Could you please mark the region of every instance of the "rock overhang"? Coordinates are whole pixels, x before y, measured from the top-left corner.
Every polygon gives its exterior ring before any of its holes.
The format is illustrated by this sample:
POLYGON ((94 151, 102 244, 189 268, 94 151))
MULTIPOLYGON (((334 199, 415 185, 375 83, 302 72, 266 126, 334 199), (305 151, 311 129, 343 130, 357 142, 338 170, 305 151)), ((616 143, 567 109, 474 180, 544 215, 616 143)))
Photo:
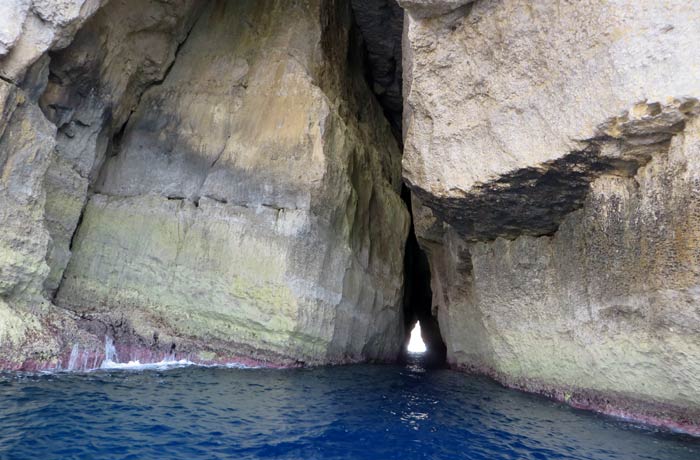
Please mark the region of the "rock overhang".
POLYGON ((423 189, 420 184, 412 183, 409 175, 405 176, 407 182, 422 203, 469 241, 488 241, 499 237, 512 238, 522 235, 540 236, 554 233, 565 216, 581 207, 589 190, 590 183, 604 174, 631 177, 655 155, 662 154, 667 150, 672 137, 683 131, 686 122, 700 114, 700 106, 695 98, 672 99, 665 104, 644 101, 634 105, 630 110, 609 119, 599 125, 593 138, 579 141, 580 149, 570 152, 554 160, 515 170, 485 182, 474 184, 465 190, 457 188, 437 191, 423 189))
POLYGON ((405 18, 404 45, 404 180, 424 204, 469 240, 552 234, 562 216, 578 208, 591 180, 604 174, 631 174, 656 151, 661 152, 672 135, 681 131, 686 118, 694 116, 692 106, 700 93, 700 84, 689 76, 700 55, 689 43, 699 34, 693 22, 700 14, 697 9, 684 10, 675 2, 658 2, 648 10, 621 0, 605 3, 585 14, 574 4, 554 10, 552 4, 519 1, 463 2, 420 1, 400 3, 409 11, 405 18), (435 3, 435 16, 411 15, 412 9, 429 8, 435 3))

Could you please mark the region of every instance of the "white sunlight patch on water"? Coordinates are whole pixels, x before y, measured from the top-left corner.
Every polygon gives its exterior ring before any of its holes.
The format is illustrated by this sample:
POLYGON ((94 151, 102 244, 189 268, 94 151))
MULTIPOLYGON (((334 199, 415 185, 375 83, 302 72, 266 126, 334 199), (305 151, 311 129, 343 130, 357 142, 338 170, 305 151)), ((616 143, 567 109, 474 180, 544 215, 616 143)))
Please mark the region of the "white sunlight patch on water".
POLYGON ((426 346, 422 339, 421 334, 421 330, 420 325, 417 321, 414 328, 411 332, 409 343, 407 348, 408 352, 413 353, 422 353, 426 352, 426 346))

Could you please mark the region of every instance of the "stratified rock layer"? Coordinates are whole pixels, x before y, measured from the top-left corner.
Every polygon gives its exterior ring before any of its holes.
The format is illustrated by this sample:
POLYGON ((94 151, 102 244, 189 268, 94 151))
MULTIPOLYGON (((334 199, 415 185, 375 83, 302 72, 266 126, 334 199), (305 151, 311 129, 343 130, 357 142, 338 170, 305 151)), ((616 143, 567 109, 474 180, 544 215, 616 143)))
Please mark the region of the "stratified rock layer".
POLYGON ((403 249, 408 228, 408 215, 400 199, 400 155, 388 125, 356 67, 347 63, 351 11, 344 2, 214 1, 202 13, 164 80, 146 91, 103 168, 73 243, 73 253, 57 296, 58 305, 80 313, 94 327, 100 323, 117 324, 115 339, 145 346, 168 347, 221 356, 233 353, 279 362, 338 362, 395 359, 402 342, 401 306, 403 249))
POLYGON ((630 110, 631 120, 654 114, 674 99, 698 96, 700 82, 695 76, 699 52, 694 44, 700 33, 696 26, 700 11, 684 2, 672 1, 641 5, 634 1, 619 0, 585 3, 571 2, 558 6, 549 2, 505 1, 482 1, 469 4, 440 17, 416 19, 409 10, 404 42, 406 107, 404 177, 424 203, 439 209, 452 226, 465 236, 477 240, 501 236, 512 237, 522 233, 537 235, 553 232, 562 216, 579 206, 590 177, 600 173, 601 167, 581 156, 607 157, 590 143, 602 137, 621 139, 643 136, 648 138, 634 144, 655 142, 653 135, 674 133, 680 126, 643 126, 625 134, 599 125, 630 110))
POLYGON ((70 256, 70 244, 88 195, 88 187, 95 182, 115 135, 122 129, 146 88, 162 80, 173 62, 176 49, 191 28, 203 4, 192 0, 172 0, 165 2, 129 0, 110 4, 103 8, 76 35, 69 48, 51 54, 48 86, 41 96, 40 104, 47 117, 58 127, 56 151, 46 175, 45 186, 47 191, 46 214, 47 226, 51 236, 51 244, 47 260, 51 271, 44 284, 49 294, 55 294, 70 256))
POLYGON ((404 174, 413 191, 417 236, 429 255, 436 312, 452 364, 490 374, 508 385, 541 392, 587 407, 700 433, 700 238, 700 192, 697 70, 700 8, 676 1, 643 3, 620 0, 611 2, 542 2, 508 1, 447 2, 407 1, 404 50, 405 138, 404 174))

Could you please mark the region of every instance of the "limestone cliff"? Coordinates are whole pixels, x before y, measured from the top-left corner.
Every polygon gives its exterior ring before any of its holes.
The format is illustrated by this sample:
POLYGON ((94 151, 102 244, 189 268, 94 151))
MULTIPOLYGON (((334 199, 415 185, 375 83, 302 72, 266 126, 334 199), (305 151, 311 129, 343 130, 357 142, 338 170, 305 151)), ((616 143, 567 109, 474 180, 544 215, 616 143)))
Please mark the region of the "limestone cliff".
POLYGON ((400 154, 389 125, 363 79, 362 57, 346 1, 120 1, 107 2, 77 31, 72 43, 49 44, 45 49, 62 48, 41 56, 25 78, 7 81, 2 141, 3 213, 2 286, 3 316, 0 349, 7 351, 4 367, 57 366, 74 347, 88 362, 96 359, 105 336, 112 337, 123 355, 156 359, 172 352, 200 361, 255 359, 275 364, 394 360, 402 343, 403 249, 410 219, 400 198, 400 154))
POLYGON ((431 261, 434 312, 438 315, 451 364, 490 374, 506 384, 555 396, 578 405, 698 432, 700 420, 700 274, 698 136, 700 82, 697 78, 700 9, 683 1, 648 2, 612 1, 570 2, 494 1, 461 2, 401 0, 407 10, 404 40, 405 130, 404 176, 413 191, 416 232, 431 261))

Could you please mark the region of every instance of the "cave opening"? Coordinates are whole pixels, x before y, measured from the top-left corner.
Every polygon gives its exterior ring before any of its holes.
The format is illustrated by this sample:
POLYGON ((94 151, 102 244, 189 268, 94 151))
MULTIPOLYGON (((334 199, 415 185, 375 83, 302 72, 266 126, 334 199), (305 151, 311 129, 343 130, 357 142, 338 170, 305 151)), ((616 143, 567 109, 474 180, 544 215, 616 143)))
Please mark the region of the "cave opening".
MULTIPOLYGON (((412 335, 417 326, 426 349, 421 355, 422 363, 429 367, 440 367, 446 364, 446 347, 442 338, 437 318, 433 315, 432 306, 431 273, 427 256, 420 246, 415 233, 412 221, 406 244, 404 263, 404 274, 405 278, 403 307, 404 311, 405 344, 402 350, 401 361, 407 360, 412 350, 408 348, 412 343, 412 335)), ((411 192, 405 185, 402 190, 402 198, 411 211, 411 192)))
POLYGON ((411 331, 407 347, 407 352, 413 354, 422 354, 426 352, 427 348, 422 338, 420 323, 417 321, 415 325, 411 331))
MULTIPOLYGON (((402 151, 402 130, 403 98, 402 93, 403 75, 402 62, 403 10, 395 0, 352 0, 353 20, 354 26, 360 37, 366 81, 382 108, 402 151)), ((421 361, 428 366, 443 366, 446 361, 446 347, 441 336, 438 321, 432 310, 432 293, 428 258, 419 244, 413 226, 413 217, 411 213, 411 224, 405 248, 404 265, 404 292, 403 309, 405 341, 398 361, 406 361, 409 356, 409 346, 413 329, 420 331, 420 337, 425 346, 425 351, 421 355, 421 361)), ((410 213, 411 211, 411 190, 404 184, 400 195, 410 213)))

